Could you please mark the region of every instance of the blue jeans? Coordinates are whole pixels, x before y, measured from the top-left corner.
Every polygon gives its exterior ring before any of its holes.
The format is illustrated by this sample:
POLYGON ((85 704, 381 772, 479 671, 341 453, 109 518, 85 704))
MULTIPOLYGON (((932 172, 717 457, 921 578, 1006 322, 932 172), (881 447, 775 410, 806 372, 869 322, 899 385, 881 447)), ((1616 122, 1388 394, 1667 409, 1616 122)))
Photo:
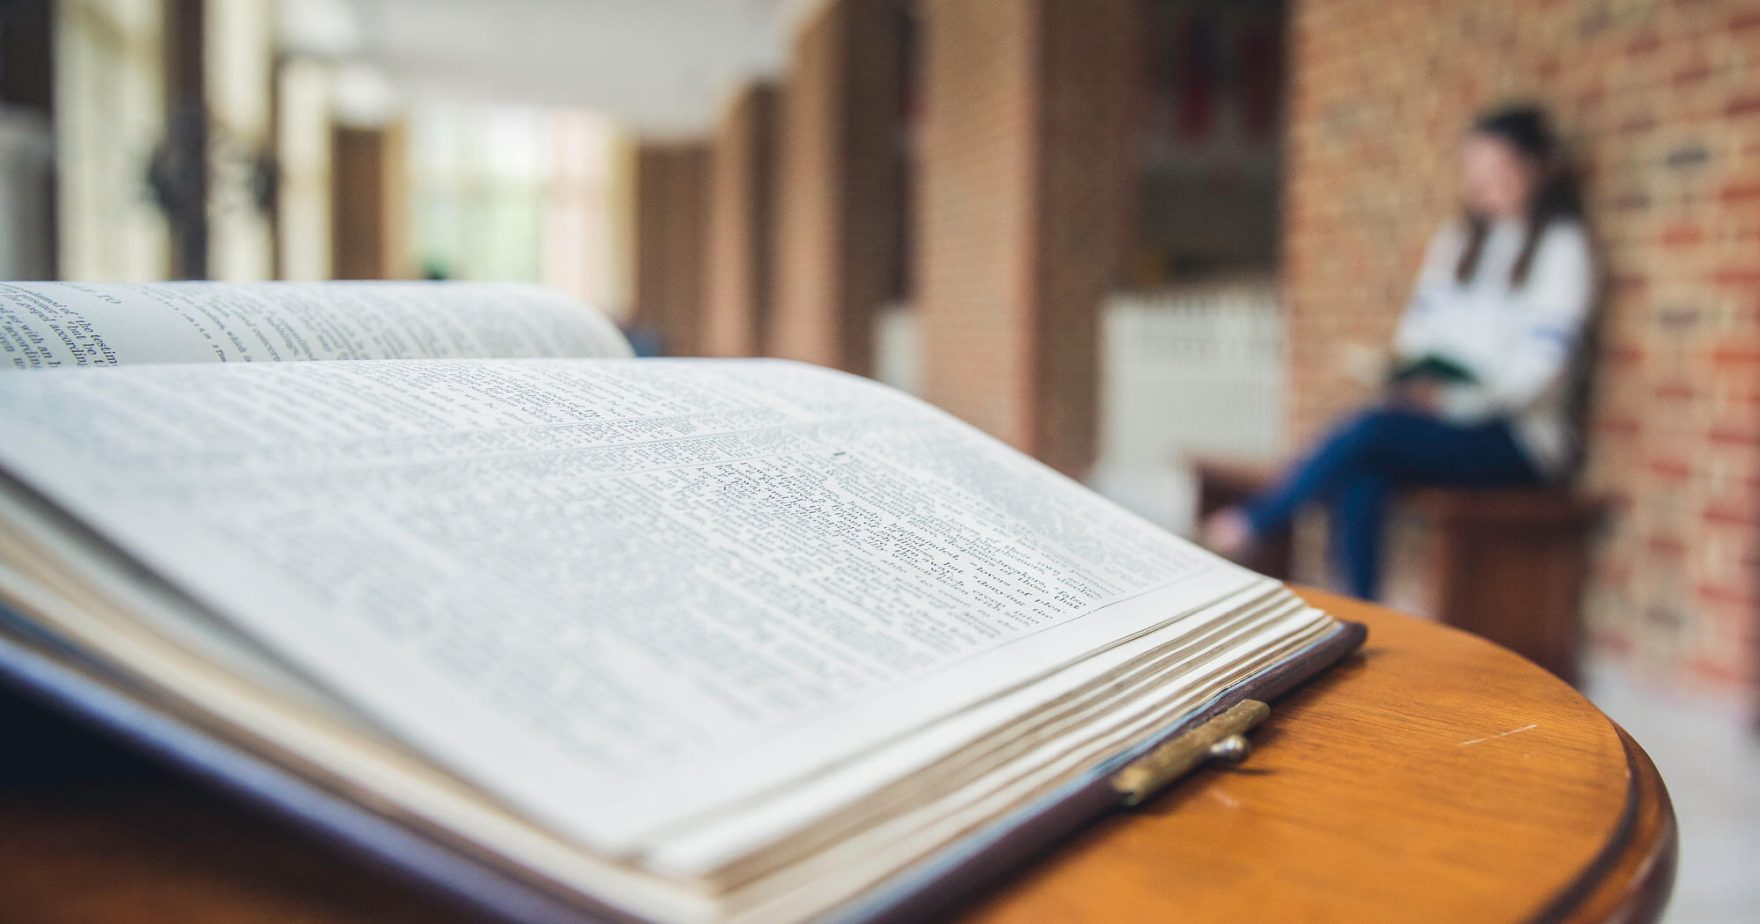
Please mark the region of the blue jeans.
POLYGON ((1508 487, 1537 485, 1544 479, 1514 439, 1510 426, 1503 420, 1461 427, 1411 410, 1377 407, 1345 421, 1320 442, 1311 455, 1285 474, 1278 485, 1243 508, 1255 537, 1287 527, 1301 508, 1316 499, 1329 503, 1332 552, 1351 593, 1365 599, 1375 599, 1382 560, 1382 531, 1392 490, 1407 486, 1508 487))

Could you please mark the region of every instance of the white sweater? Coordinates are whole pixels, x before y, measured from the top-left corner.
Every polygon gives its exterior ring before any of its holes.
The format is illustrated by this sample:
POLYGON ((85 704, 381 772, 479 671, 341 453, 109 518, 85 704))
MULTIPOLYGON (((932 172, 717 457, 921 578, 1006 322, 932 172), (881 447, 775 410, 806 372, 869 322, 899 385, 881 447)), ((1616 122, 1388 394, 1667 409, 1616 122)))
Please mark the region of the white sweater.
POLYGON ((1462 424, 1508 419, 1519 444, 1542 474, 1558 474, 1572 457, 1576 437, 1567 407, 1572 361, 1581 343, 1594 298, 1595 271, 1586 230, 1577 221, 1555 220, 1544 230, 1524 285, 1512 288, 1509 274, 1527 233, 1521 221, 1501 221, 1490 227, 1473 277, 1463 285, 1455 280, 1455 269, 1467 241, 1467 228, 1459 221, 1446 226, 1431 240, 1414 293, 1396 334, 1395 353, 1404 362, 1431 356, 1447 358, 1472 372, 1477 382, 1449 385, 1443 392, 1441 416, 1462 424))

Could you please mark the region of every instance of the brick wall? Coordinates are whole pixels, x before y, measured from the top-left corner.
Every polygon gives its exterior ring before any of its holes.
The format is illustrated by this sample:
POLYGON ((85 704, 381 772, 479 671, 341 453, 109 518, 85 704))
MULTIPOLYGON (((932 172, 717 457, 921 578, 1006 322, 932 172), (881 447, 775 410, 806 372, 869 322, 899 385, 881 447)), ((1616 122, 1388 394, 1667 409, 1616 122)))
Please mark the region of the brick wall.
POLYGON ((901 164, 897 138, 904 0, 832 0, 796 36, 778 121, 780 175, 787 178, 777 189, 778 224, 775 301, 767 344, 768 353, 866 373, 872 371, 874 314, 889 299, 900 220, 901 164))
POLYGON ((698 352, 699 315, 703 293, 707 152, 706 145, 645 143, 638 148, 636 165, 635 282, 633 323, 660 335, 662 350, 669 355, 690 355, 698 352))
POLYGON ((1609 279, 1601 330, 1587 485, 1616 499, 1620 509, 1598 546, 1590 596, 1590 638, 1601 652, 1639 659, 1649 670, 1727 692, 1754 687, 1760 646, 1760 10, 1735 0, 1423 0, 1292 0, 1292 59, 1283 279, 1292 332, 1291 411, 1302 440, 1366 396, 1342 367, 1346 343, 1385 344, 1405 299, 1423 242, 1456 209, 1456 139, 1474 110, 1508 97, 1535 98, 1549 105, 1572 140, 1589 179, 1591 214, 1609 279))
POLYGON ((772 207, 775 187, 774 120, 777 92, 768 84, 753 84, 746 87, 732 100, 711 138, 706 189, 706 250, 704 256, 703 316, 698 351, 712 355, 755 355, 763 350, 767 314, 770 305, 774 230, 772 207))
POLYGON ((1044 95, 1040 126, 1036 338, 1038 401, 1036 455, 1065 471, 1081 472, 1093 463, 1098 443, 1101 312, 1128 238, 1126 197, 1136 189, 1137 151, 1131 145, 1144 49, 1139 45, 1143 8, 1136 0, 1045 0, 1040 56, 1040 92, 1044 95))
POLYGON ((1097 331, 1099 306, 1109 280, 1124 179, 1125 117, 1132 89, 1134 1, 1107 0, 1078 4, 1041 0, 930 0, 920 6, 923 23, 923 112, 915 266, 926 394, 933 401, 1060 469, 1077 473, 1092 462, 1098 381, 1097 331))
POLYGON ((402 127, 367 127, 336 124, 331 132, 332 184, 330 267, 332 278, 359 280, 394 279, 406 275, 403 216, 405 212, 404 140, 402 127))

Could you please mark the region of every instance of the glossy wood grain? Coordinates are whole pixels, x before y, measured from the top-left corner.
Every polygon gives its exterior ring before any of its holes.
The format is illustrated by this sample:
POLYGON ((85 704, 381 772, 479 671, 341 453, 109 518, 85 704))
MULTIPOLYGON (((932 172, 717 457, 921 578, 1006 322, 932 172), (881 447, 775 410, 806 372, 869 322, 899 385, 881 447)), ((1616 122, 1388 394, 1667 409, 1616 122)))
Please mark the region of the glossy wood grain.
POLYGON ((1241 770, 1205 772, 1140 810, 1107 820, 1022 874, 972 913, 979 922, 1105 921, 1123 918, 1216 921, 1515 921, 1578 916, 1604 920, 1635 909, 1672 875, 1672 814, 1648 758, 1648 818, 1667 821, 1639 833, 1633 823, 1640 792, 1623 733, 1574 690, 1532 664, 1475 636, 1342 598, 1304 591, 1318 606, 1369 625, 1369 639, 1361 655, 1276 705, 1271 718, 1254 736, 1259 749, 1241 770))
POLYGON ((1569 922, 1651 921, 1660 916, 1672 889, 1678 855, 1678 832, 1669 795, 1651 758, 1621 729, 1620 734, 1632 762, 1632 797, 1628 806, 1630 822, 1623 838, 1610 843, 1602 861, 1580 878, 1575 888, 1561 895, 1546 916, 1569 922))
MULTIPOLYGON (((1205 771, 1139 809, 1107 819, 979 897, 964 914, 978 922, 1501 920, 1645 920, 1660 906, 1672 875, 1674 827, 1666 795, 1647 758, 1577 693, 1532 665, 1472 636, 1338 598, 1309 594, 1334 613, 1369 624, 1370 641, 1361 655, 1282 702, 1255 736, 1259 749, 1241 770, 1205 771)), ((466 918, 273 822, 190 783, 137 765, 91 773, 93 761, 130 759, 99 744, 74 754, 85 772, 12 779, 0 792, 0 919, 52 922, 260 921, 264 922, 451 921, 466 918)))

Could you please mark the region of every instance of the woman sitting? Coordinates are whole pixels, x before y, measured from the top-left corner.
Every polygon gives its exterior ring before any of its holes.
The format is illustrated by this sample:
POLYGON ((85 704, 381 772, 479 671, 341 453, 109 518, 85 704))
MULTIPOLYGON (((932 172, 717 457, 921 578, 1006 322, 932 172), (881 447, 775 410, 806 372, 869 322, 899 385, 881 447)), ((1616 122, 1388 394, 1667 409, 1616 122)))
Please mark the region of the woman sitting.
POLYGON ((1372 600, 1379 586, 1383 524, 1392 491, 1405 486, 1505 487, 1537 485, 1567 475, 1578 448, 1569 408, 1570 387, 1593 298, 1595 270, 1577 188, 1561 162, 1553 132, 1539 109, 1518 106, 1493 112, 1476 120, 1461 149, 1466 213, 1434 235, 1394 343, 1394 359, 1384 399, 1336 428, 1273 488, 1244 506, 1219 512, 1204 522, 1204 543, 1222 554, 1239 557, 1258 539, 1286 527, 1303 507, 1316 500, 1329 504, 1333 551, 1352 594, 1372 600))

